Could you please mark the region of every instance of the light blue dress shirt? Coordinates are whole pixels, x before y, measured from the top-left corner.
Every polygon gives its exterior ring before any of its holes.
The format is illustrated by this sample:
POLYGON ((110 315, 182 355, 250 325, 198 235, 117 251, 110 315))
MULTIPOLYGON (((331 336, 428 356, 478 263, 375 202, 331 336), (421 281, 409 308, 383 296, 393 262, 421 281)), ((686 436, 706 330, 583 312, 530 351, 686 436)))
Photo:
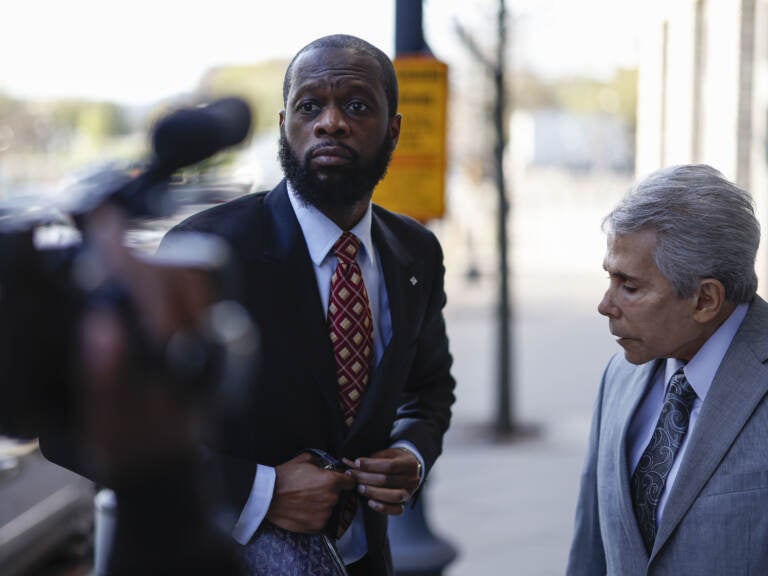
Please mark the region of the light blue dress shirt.
MULTIPOLYGON (((392 326, 388 297, 379 255, 374 246, 371 233, 372 211, 370 203, 363 217, 350 231, 361 240, 361 248, 358 253, 358 260, 368 294, 373 324, 374 362, 378 364, 392 335, 392 326)), ((319 292, 326 315, 330 293, 330 279, 338 262, 331 249, 343 231, 331 220, 316 208, 299 198, 289 182, 287 187, 289 198, 304 236, 313 265, 319 292)), ((265 517, 271 502, 276 478, 275 469, 268 466, 258 465, 251 493, 232 532, 234 539, 243 545, 247 544, 265 517)), ((357 561, 365 555, 367 547, 361 508, 358 507, 355 519, 338 543, 339 553, 347 564, 357 561)), ((415 454, 424 471, 424 460, 414 445, 408 442, 398 442, 392 445, 406 448, 415 454)))
POLYGON ((672 376, 682 367, 686 378, 698 396, 694 401, 690 417, 688 430, 676 455, 657 508, 657 526, 660 523, 667 500, 687 448, 689 439, 696 424, 699 413, 717 371, 729 347, 749 308, 749 304, 739 304, 719 328, 704 344, 689 362, 685 366, 681 360, 669 358, 660 363, 653 378, 653 383, 636 411, 628 430, 627 442, 631 472, 635 470, 652 436, 661 411, 666 390, 672 376))

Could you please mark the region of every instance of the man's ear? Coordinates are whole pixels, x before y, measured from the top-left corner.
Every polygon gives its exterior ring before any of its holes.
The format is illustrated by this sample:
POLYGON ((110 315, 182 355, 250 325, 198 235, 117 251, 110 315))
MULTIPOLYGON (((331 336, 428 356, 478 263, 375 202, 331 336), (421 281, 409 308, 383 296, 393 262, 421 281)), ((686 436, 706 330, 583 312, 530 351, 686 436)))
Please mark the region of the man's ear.
POLYGON ((389 124, 389 129, 393 144, 393 149, 396 148, 399 138, 401 128, 402 114, 397 113, 390 119, 389 124))
POLYGON ((706 323, 718 317, 726 303, 726 291, 724 286, 719 280, 712 278, 705 278, 700 280, 699 287, 695 294, 696 302, 696 306, 694 312, 694 319, 701 323, 706 323))
POLYGON ((279 113, 279 127, 282 128, 284 124, 285 120, 285 110, 281 110, 279 113))

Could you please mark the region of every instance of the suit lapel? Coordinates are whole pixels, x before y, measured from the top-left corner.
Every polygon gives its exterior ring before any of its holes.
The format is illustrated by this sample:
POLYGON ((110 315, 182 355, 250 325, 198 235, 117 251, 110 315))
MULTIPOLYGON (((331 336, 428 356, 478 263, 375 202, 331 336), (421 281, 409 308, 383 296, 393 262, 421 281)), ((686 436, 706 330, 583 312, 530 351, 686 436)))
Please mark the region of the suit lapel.
POLYGON ((756 297, 719 368, 703 404, 662 517, 651 558, 655 557, 713 474, 758 404, 768 391, 768 369, 763 363, 768 357, 768 337, 764 328, 768 322, 768 304, 756 297))
POLYGON ((321 299, 317 289, 317 282, 313 267, 302 232, 288 197, 286 185, 284 180, 276 189, 269 193, 265 201, 267 215, 265 225, 267 227, 264 258, 272 263, 272 281, 276 286, 275 297, 279 299, 290 319, 286 319, 290 326, 302 326, 293 336, 297 350, 301 350, 301 357, 307 364, 289 366, 288 369, 301 371, 301 377, 311 381, 309 385, 319 389, 324 401, 338 423, 336 438, 339 445, 343 436, 343 426, 337 391, 334 358, 321 299))
POLYGON ((416 262, 408 249, 373 210, 372 237, 381 261, 383 277, 386 287, 392 326, 392 336, 384 351, 380 361, 373 371, 368 389, 365 394, 357 416, 349 434, 350 438, 358 434, 377 408, 383 405, 382 399, 389 391, 387 385, 389 372, 393 366, 393 359, 398 358, 404 342, 407 319, 412 316, 414 306, 416 302, 414 285, 410 280, 420 278, 421 263, 416 262))
POLYGON ((634 414, 654 376, 659 365, 659 360, 644 364, 633 371, 631 376, 626 384, 621 386, 620 394, 625 400, 621 402, 617 416, 622 425, 615 461, 618 476, 619 486, 620 513, 623 526, 628 539, 633 545, 637 553, 646 555, 647 553, 637 522, 634 511, 630 487, 631 473, 628 457, 627 436, 634 414))

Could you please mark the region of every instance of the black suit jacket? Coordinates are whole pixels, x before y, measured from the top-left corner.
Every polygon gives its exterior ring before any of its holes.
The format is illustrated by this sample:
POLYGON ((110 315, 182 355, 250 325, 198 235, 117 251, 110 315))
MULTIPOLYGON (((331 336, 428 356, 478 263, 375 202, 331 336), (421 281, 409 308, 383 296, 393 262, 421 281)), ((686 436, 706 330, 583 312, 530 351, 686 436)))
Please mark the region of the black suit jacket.
MULTIPOLYGON (((272 192, 251 194, 196 214, 175 227, 169 234, 184 231, 210 233, 225 239, 233 253, 241 300, 261 334, 260 372, 244 395, 243 410, 236 418, 220 418, 212 450, 214 464, 224 479, 229 504, 241 511, 251 489, 257 463, 274 466, 295 457, 303 448, 314 447, 353 459, 386 448, 399 439, 410 441, 420 450, 428 471, 442 450, 442 438, 448 426, 455 382, 450 373, 451 361, 442 310, 445 303, 442 251, 434 235, 413 220, 373 205, 372 238, 381 259, 392 319, 392 337, 374 371, 357 416, 349 433, 345 433, 338 397, 334 357, 312 263, 283 180, 272 192)), ((365 508, 366 530, 371 558, 382 574, 392 573, 386 538, 386 518, 365 508)))

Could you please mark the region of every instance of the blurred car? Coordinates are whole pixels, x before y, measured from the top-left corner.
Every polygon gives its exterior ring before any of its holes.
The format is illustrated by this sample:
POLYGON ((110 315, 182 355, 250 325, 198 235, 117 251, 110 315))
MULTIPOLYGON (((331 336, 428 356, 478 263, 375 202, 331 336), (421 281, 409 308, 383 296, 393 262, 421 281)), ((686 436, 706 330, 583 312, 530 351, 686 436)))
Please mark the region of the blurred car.
POLYGON ((90 555, 93 536, 94 506, 94 486, 90 481, 47 461, 41 454, 36 441, 23 443, 0 437, 0 573, 4 576, 25 576, 44 573, 41 567, 52 557, 65 551, 69 554, 90 555))

